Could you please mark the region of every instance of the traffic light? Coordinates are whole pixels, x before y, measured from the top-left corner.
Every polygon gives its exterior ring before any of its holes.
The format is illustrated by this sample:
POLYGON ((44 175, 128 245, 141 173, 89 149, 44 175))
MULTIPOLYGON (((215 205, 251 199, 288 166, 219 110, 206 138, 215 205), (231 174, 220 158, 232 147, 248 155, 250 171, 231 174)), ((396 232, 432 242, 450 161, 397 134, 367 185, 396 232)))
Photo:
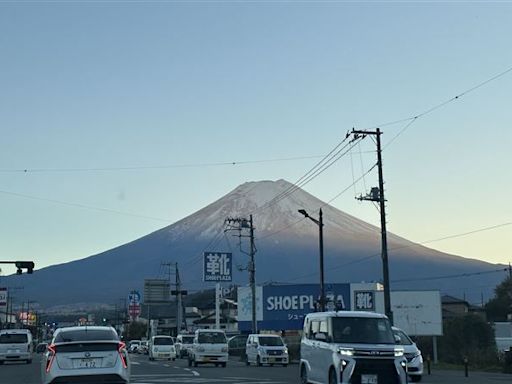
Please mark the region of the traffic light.
POLYGON ((17 274, 22 274, 22 269, 27 269, 27 273, 32 275, 35 264, 31 261, 17 261, 16 260, 15 265, 17 268, 17 274))

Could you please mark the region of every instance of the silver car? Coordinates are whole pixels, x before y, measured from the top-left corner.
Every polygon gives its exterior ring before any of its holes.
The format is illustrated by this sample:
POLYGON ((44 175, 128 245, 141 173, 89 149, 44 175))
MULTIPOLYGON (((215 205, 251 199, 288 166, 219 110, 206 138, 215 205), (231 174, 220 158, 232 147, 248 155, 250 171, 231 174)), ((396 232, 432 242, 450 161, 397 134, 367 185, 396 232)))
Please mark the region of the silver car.
POLYGON ((107 326, 82 326, 78 327, 66 327, 57 329, 42 361, 42 384, 71 383, 96 384, 103 381, 112 384, 125 384, 130 382, 130 364, 125 345, 119 338, 114 328, 107 326))
POLYGON ((413 382, 417 382, 421 381, 423 373, 423 360, 421 352, 417 346, 405 332, 399 328, 393 326, 392 328, 395 338, 404 349, 404 354, 407 360, 407 366, 408 374, 413 382))

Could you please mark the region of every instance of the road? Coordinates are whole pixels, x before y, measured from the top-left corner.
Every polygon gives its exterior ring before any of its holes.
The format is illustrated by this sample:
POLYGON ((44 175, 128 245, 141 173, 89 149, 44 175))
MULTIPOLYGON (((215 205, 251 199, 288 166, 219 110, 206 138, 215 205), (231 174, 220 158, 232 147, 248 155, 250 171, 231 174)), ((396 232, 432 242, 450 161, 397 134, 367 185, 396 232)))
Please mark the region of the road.
MULTIPOLYGON (((297 364, 292 364, 287 367, 258 367, 252 366, 248 367, 237 359, 230 360, 226 368, 216 367, 212 365, 207 365, 189 368, 186 360, 166 361, 149 361, 146 355, 131 355, 132 369, 131 383, 135 384, 204 383, 227 384, 295 384, 299 383, 298 368, 297 364)), ((431 376, 425 375, 421 383, 444 384, 502 384, 512 382, 512 375, 494 373, 470 372, 468 378, 464 377, 464 373, 460 371, 433 371, 431 376)), ((0 384, 41 384, 40 365, 41 355, 36 355, 32 364, 8 363, 0 366, 0 384)))

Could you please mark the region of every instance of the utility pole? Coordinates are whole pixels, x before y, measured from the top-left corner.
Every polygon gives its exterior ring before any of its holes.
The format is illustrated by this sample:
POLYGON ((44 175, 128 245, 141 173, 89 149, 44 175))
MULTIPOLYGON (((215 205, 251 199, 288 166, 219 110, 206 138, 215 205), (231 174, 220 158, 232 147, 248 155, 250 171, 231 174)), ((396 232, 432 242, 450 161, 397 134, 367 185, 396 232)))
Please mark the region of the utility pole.
POLYGON ((354 135, 354 140, 369 135, 376 136, 377 152, 377 162, 379 182, 379 186, 372 188, 370 193, 363 197, 364 196, 357 197, 358 200, 365 200, 379 203, 380 208, 381 230, 381 252, 383 272, 384 298, 385 313, 393 325, 393 314, 391 309, 390 294, 389 264, 388 259, 386 220, 385 207, 384 186, 382 164, 382 155, 381 142, 380 138, 382 133, 378 127, 375 131, 362 131, 353 129, 351 133, 354 135))
POLYGON ((183 324, 182 298, 182 296, 187 294, 187 291, 181 289, 181 282, 179 274, 178 263, 164 263, 163 265, 169 267, 169 286, 174 285, 176 288, 171 290, 171 295, 176 296, 176 333, 179 334, 182 328, 183 324), (175 282, 173 285, 171 282, 171 267, 175 267, 175 282))
POLYGON ((257 334, 256 306, 256 289, 255 274, 256 270, 255 263, 255 256, 256 250, 254 238, 254 232, 253 217, 251 213, 248 220, 245 218, 227 218, 224 224, 235 225, 234 227, 228 229, 234 230, 238 230, 240 232, 239 237, 248 237, 241 235, 241 229, 249 229, 250 248, 249 253, 249 261, 247 269, 249 273, 249 282, 251 291, 251 295, 252 333, 257 334))

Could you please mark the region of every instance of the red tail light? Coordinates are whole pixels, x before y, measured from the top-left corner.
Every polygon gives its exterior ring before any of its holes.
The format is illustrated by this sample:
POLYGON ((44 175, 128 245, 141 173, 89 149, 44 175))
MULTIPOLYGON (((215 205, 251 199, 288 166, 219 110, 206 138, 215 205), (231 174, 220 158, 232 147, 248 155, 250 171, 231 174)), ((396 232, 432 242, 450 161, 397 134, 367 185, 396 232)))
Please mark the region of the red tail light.
POLYGON ((125 356, 126 350, 125 351, 126 344, 123 342, 119 342, 118 348, 118 352, 122 362, 124 368, 127 368, 127 364, 126 355, 125 356))
POLYGON ((46 372, 49 372, 54 361, 56 354, 56 346, 53 344, 52 344, 47 347, 47 348, 49 352, 49 356, 47 357, 46 368, 46 372))

